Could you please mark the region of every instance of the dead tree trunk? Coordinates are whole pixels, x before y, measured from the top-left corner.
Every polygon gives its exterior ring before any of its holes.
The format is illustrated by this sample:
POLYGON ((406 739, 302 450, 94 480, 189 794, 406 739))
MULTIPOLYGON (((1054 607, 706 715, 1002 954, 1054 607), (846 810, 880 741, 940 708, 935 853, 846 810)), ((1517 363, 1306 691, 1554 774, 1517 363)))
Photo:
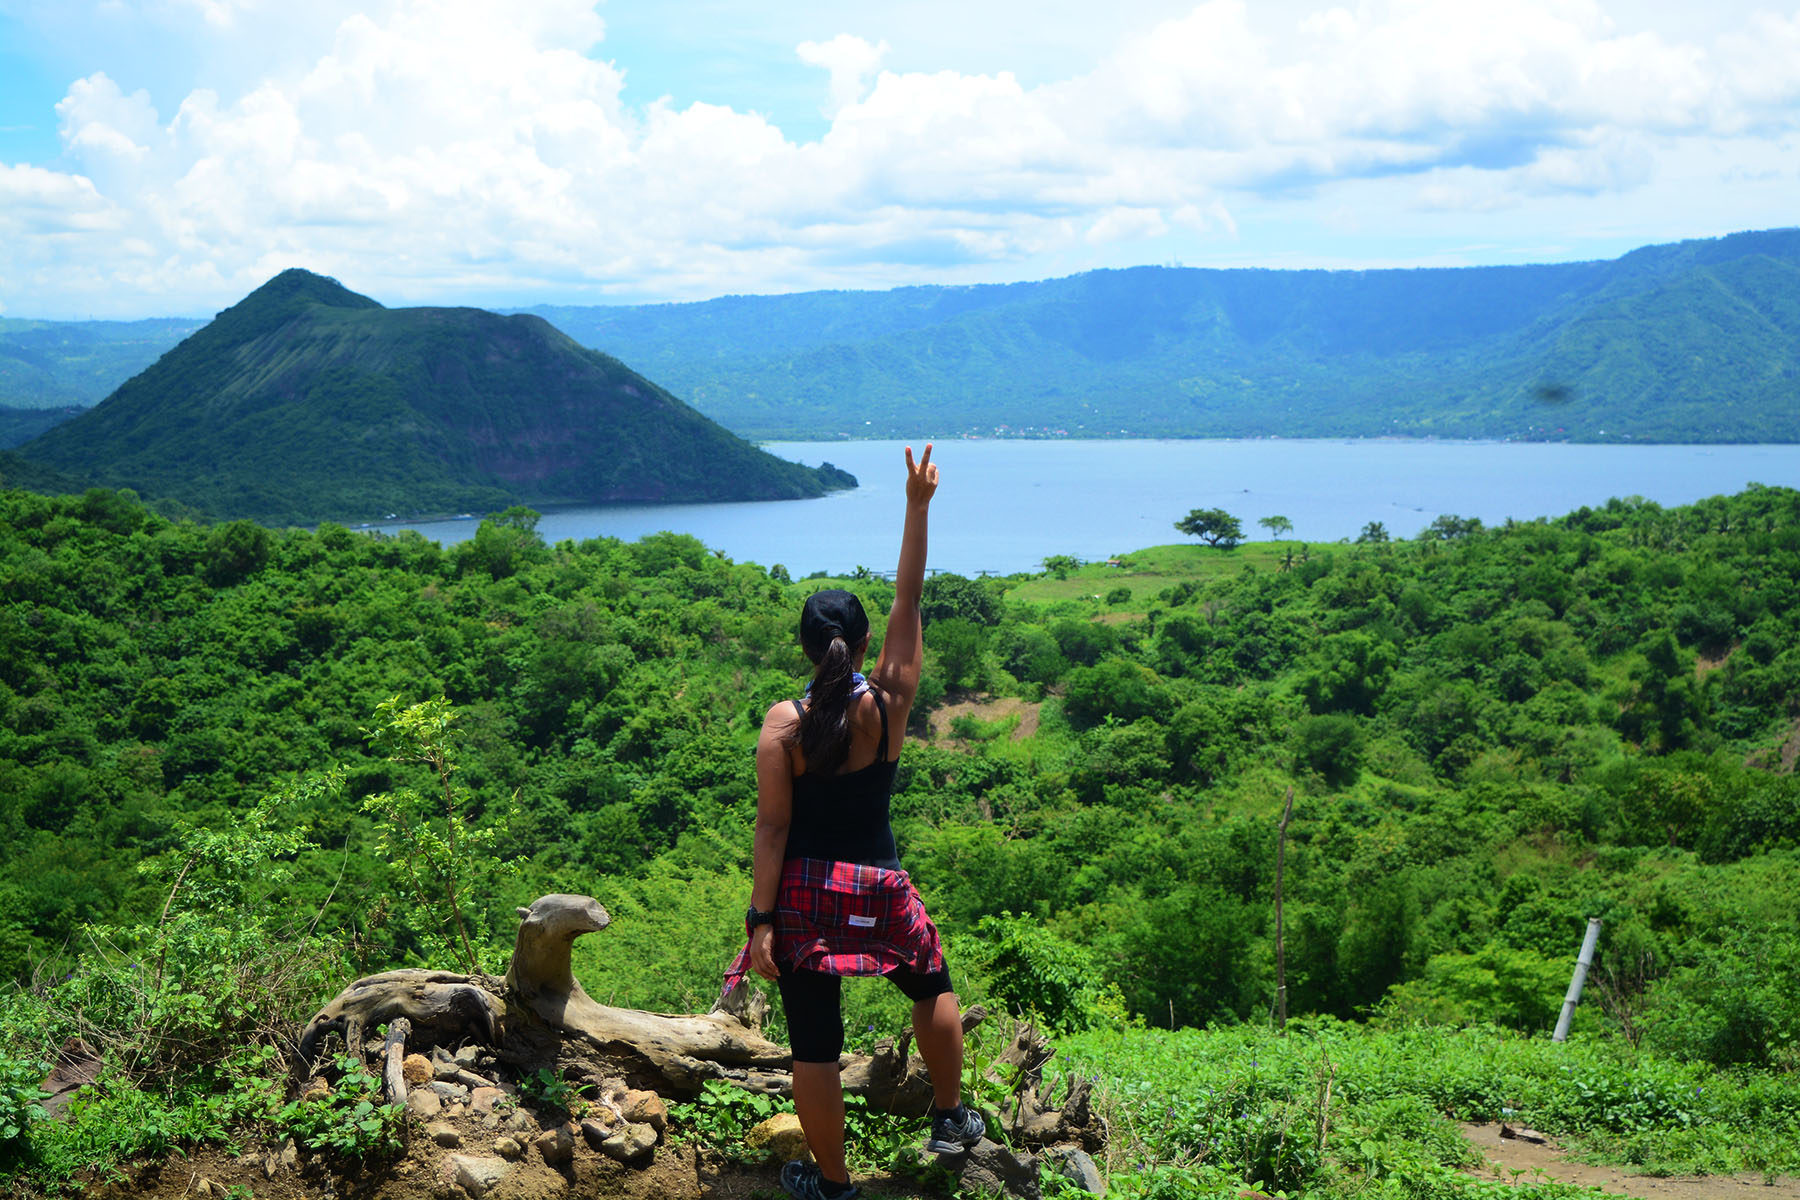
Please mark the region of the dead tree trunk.
POLYGON ((1276 984, 1273 1012, 1274 1022, 1278 1031, 1284 1033, 1287 1016, 1287 992, 1285 974, 1285 957, 1283 893, 1286 842, 1293 801, 1293 789, 1291 785, 1287 788, 1283 812, 1279 822, 1277 856, 1274 884, 1276 984))
MULTIPOLYGON (((760 992, 741 984, 718 1009, 703 1015, 654 1013, 606 1006, 594 1001, 571 972, 571 949, 575 938, 604 929, 612 918, 590 896, 545 895, 523 910, 509 970, 504 978, 419 970, 392 971, 357 980, 315 1015, 301 1036, 301 1056, 310 1065, 329 1034, 338 1033, 355 1054, 393 1056, 386 1042, 368 1040, 378 1025, 388 1025, 390 1039, 402 1018, 410 1024, 411 1048, 479 1042, 521 1074, 548 1067, 567 1079, 620 1080, 667 1095, 689 1098, 713 1078, 767 1094, 791 1095, 791 1052, 761 1036, 760 1025, 768 1007, 760 992)), ((923 1061, 910 1053, 911 1030, 896 1037, 880 1041, 870 1055, 846 1055, 841 1062, 844 1089, 889 1112, 924 1114, 932 1100, 923 1061)), ((1043 1143, 1072 1122, 1088 1132, 1070 1140, 1088 1143, 1105 1139, 1081 1087, 1070 1093, 1059 1112, 1038 1091, 1045 1052, 1042 1036, 1022 1025, 1013 1053, 1025 1082, 1013 1123, 1043 1143)), ((978 1005, 963 1017, 966 1030, 986 1017, 978 1005)))

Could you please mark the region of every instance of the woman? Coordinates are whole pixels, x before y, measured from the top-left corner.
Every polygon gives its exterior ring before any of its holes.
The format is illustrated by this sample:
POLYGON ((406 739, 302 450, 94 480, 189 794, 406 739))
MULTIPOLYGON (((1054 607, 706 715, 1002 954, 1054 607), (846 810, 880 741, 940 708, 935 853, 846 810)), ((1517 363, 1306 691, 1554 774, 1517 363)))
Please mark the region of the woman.
POLYGON ((894 598, 878 662, 866 677, 860 672, 869 641, 869 622, 856 596, 844 591, 822 591, 809 598, 801 615, 800 639, 816 670, 804 700, 780 702, 767 712, 757 749, 758 803, 748 945, 726 977, 728 992, 749 968, 777 983, 787 1016, 792 1048, 794 1104, 815 1162, 789 1162, 780 1174, 784 1190, 801 1200, 839 1200, 859 1194, 849 1182, 844 1153, 844 1104, 837 1065, 844 1041, 839 989, 843 975, 884 975, 911 999, 915 1041, 928 1069, 934 1095, 929 1151, 952 1154, 977 1143, 986 1129, 979 1114, 962 1104, 960 1084, 963 1048, 960 1014, 935 929, 898 859, 887 808, 895 764, 922 668, 922 629, 919 609, 926 553, 927 513, 939 479, 929 443, 917 465, 907 447, 906 511, 894 598))

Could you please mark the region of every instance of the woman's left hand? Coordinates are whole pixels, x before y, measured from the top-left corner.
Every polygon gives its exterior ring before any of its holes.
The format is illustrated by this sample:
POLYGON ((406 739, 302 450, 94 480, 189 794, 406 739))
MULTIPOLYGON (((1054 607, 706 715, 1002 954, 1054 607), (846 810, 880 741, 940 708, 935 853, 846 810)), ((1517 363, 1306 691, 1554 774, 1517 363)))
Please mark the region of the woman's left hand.
POLYGON ((753 929, 750 939, 750 963, 753 969, 765 979, 773 981, 778 977, 778 970, 773 957, 774 932, 771 926, 759 925, 753 929))

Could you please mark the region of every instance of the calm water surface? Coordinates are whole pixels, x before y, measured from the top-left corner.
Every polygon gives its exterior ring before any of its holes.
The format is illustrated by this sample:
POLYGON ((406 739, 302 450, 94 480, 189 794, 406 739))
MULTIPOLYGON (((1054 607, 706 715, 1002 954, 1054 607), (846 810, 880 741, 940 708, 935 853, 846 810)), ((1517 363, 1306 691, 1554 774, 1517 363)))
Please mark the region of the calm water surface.
MULTIPOLYGON (((1381 521, 1393 537, 1411 537, 1446 512, 1489 522, 1557 515, 1616 496, 1638 495, 1668 506, 1740 490, 1749 482, 1800 487, 1800 445, 1647 446, 1332 440, 1121 440, 1117 441, 946 441, 933 451, 943 479, 932 509, 929 566, 971 575, 1036 570, 1048 554, 1071 554, 1088 561, 1182 539, 1171 524, 1193 508, 1222 508, 1241 519, 1248 537, 1261 538, 1256 519, 1279 513, 1294 522, 1293 540, 1321 542, 1354 537, 1370 521, 1381 521)), ((786 566, 796 577, 815 570, 846 572, 858 565, 891 571, 897 554, 904 480, 902 442, 768 443, 772 454, 811 465, 828 460, 858 476, 860 488, 810 501, 574 508, 546 513, 538 528, 547 541, 609 536, 630 540, 661 530, 689 533, 735 560, 786 566)), ((378 525, 389 532, 411 527, 447 545, 473 536, 477 521, 378 525)))

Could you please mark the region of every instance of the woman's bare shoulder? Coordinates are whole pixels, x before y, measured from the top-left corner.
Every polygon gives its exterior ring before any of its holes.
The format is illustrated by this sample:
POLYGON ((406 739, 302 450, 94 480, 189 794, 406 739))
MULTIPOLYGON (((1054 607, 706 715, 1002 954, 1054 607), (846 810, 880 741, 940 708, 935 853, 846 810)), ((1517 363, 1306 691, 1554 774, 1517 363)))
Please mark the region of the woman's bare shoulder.
POLYGON ((763 720, 762 729, 765 735, 781 736, 791 731, 799 723, 799 715, 794 701, 782 700, 772 705, 768 710, 763 720))

